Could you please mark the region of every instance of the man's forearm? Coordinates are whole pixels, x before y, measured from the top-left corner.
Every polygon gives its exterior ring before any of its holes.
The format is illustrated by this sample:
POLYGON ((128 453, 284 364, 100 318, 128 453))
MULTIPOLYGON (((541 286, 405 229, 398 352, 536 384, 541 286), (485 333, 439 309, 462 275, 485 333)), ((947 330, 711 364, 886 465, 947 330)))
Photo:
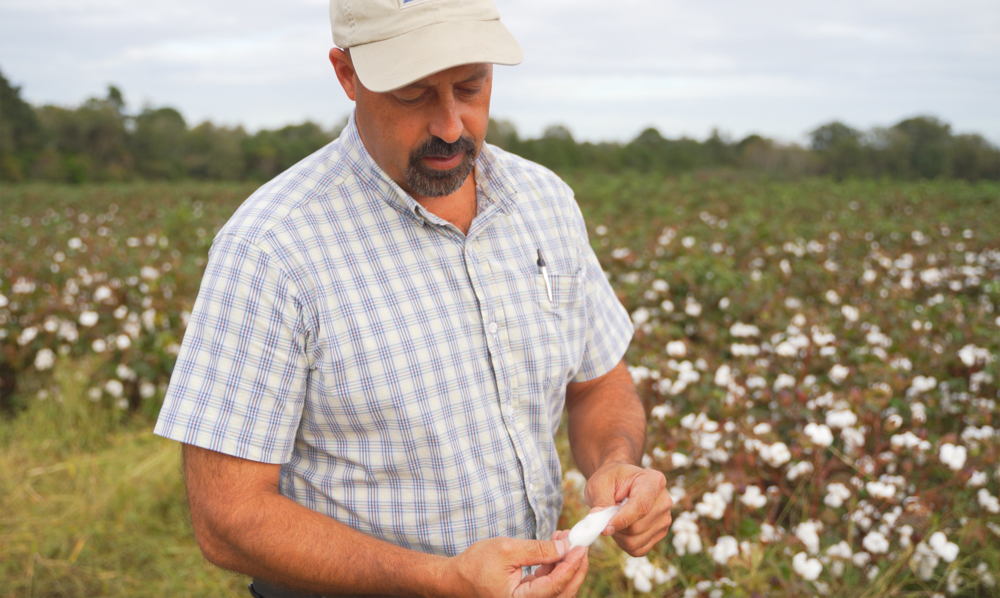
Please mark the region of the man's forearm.
POLYGON ((215 537, 210 552, 212 561, 225 568, 268 580, 280 585, 316 593, 365 594, 400 596, 433 596, 443 594, 445 557, 430 555, 408 550, 366 535, 277 494, 262 493, 244 505, 228 519, 227 528, 215 537))
POLYGON ((332 519, 302 506, 278 493, 278 478, 280 466, 253 462, 185 444, 184 460, 192 520, 198 541, 206 557, 217 566, 265 579, 280 585, 322 594, 375 594, 405 596, 434 596, 443 594, 445 558, 407 550, 368 536, 332 519))
POLYGON ((584 383, 567 390, 567 402, 569 437, 572 451, 577 464, 584 475, 588 477, 604 464, 614 462, 640 465, 645 439, 646 416, 631 377, 623 362, 594 384, 584 383))

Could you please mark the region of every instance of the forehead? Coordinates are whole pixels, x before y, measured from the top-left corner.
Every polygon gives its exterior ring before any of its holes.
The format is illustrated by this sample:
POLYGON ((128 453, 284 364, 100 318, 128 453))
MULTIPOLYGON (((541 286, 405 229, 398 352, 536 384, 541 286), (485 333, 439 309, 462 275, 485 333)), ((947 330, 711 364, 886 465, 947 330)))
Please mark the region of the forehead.
POLYGON ((450 68, 430 75, 403 87, 399 90, 424 88, 437 86, 443 84, 454 84, 473 81, 488 78, 492 72, 492 65, 487 63, 474 63, 476 64, 461 65, 450 68))

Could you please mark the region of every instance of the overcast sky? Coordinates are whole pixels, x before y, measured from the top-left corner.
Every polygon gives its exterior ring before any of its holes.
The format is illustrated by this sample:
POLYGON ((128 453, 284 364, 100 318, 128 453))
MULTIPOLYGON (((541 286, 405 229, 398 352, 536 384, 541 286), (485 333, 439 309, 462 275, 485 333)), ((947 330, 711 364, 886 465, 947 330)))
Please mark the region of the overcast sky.
MULTIPOLYGON (((738 139, 753 132, 789 141, 801 140, 813 127, 837 118, 859 128, 890 124, 919 113, 939 116, 960 132, 978 132, 1000 144, 1000 3, 996 0, 844 0, 820 3, 797 0, 722 0, 703 2, 671 0, 496 0, 503 20, 524 47, 525 59, 521 66, 496 68, 492 115, 513 121, 523 135, 536 136, 549 124, 566 124, 579 140, 628 140, 649 125, 666 135, 705 138, 714 127, 738 139)), ((341 91, 325 55, 332 43, 326 0, 0 0, 0 68, 30 102, 71 105, 104 92, 109 82, 120 86, 133 110, 146 103, 177 107, 192 124, 208 119, 220 124, 242 124, 253 130, 311 119, 328 126, 342 119, 353 107, 341 91)))

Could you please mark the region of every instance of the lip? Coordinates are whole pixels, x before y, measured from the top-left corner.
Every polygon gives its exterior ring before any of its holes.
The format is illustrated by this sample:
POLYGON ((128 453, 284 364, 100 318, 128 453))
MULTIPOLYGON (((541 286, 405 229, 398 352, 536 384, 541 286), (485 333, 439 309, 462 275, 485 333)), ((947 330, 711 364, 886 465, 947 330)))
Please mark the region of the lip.
POLYGON ((464 155, 463 151, 448 157, 425 157, 421 159, 429 166, 435 169, 442 170, 448 170, 457 166, 461 161, 464 155))

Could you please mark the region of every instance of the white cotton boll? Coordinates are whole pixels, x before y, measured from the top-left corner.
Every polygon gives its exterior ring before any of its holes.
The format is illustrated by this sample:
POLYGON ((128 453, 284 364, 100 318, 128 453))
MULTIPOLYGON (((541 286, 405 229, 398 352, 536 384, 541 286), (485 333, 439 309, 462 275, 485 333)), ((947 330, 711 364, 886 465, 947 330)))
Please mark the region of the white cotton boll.
POLYGON ((991 495, 987 489, 982 488, 977 491, 977 501, 981 507, 994 514, 1000 513, 1000 499, 991 495))
POLYGON ((678 576, 678 572, 675 566, 671 565, 665 571, 657 567, 654 572, 654 582, 658 585, 665 584, 678 576))
POLYGON ((906 396, 910 397, 918 394, 925 393, 934 389, 937 385, 937 381, 935 377, 918 375, 914 378, 906 392, 906 396))
POLYGON ((826 553, 829 557, 844 560, 850 560, 854 554, 849 544, 845 541, 842 540, 827 549, 826 553))
POLYGON ((851 558, 852 562, 856 567, 861 568, 865 567, 869 563, 871 559, 871 555, 867 552, 861 551, 853 554, 851 558))
POLYGON ((702 307, 700 303, 695 300, 689 298, 685 305, 685 312, 688 316, 693 317, 699 317, 702 312, 702 307))
POLYGON ((50 369, 55 363, 55 356, 54 352, 47 348, 42 348, 36 355, 34 361, 34 365, 37 370, 42 371, 50 369))
POLYGON ((673 503, 675 504, 679 501, 687 494, 683 486, 675 485, 668 489, 668 493, 672 499, 673 503))
POLYGON ((885 431, 890 432, 894 431, 900 428, 903 422, 902 417, 897 414, 891 414, 886 418, 884 426, 885 431))
POLYGON ((105 391, 110 395, 115 398, 119 398, 123 395, 124 388, 123 384, 117 380, 108 380, 105 385, 105 391))
POLYGON ((715 492, 720 495, 727 504, 731 503, 732 501, 735 490, 735 486, 731 483, 727 482, 725 482, 718 484, 715 492))
POLYGON ((829 427, 823 424, 810 423, 805 426, 804 431, 812 443, 818 446, 825 447, 830 446, 833 442, 834 438, 832 432, 829 427))
POLYGON ((817 532, 822 529, 822 524, 818 521, 810 520, 797 525, 794 530, 794 535, 802 541, 805 545, 809 554, 813 555, 819 553, 820 540, 817 532))
POLYGON ((744 505, 755 510, 766 506, 767 498, 761 491, 759 487, 754 485, 755 486, 748 486, 744 494, 740 498, 740 502, 744 505))
POLYGON ((970 477, 966 483, 966 487, 973 488, 977 488, 985 485, 988 481, 988 476, 983 472, 977 471, 973 471, 970 477))
POLYGON ((786 476, 789 481, 794 481, 800 477, 810 475, 814 469, 811 462, 803 461, 791 466, 787 472, 786 476))
POLYGON ((671 527, 673 534, 672 543, 678 555, 683 556, 688 553, 695 554, 701 553, 703 548, 696 519, 697 515, 688 512, 684 512, 675 519, 671 527))
POLYGON ((954 543, 948 541, 946 535, 942 532, 934 532, 929 539, 928 543, 932 550, 943 560, 947 563, 954 562, 959 554, 959 547, 954 543))
POLYGON ((756 337, 760 335, 760 331, 758 327, 754 325, 746 324, 739 322, 735 322, 730 329, 730 334, 735 337, 740 338, 745 338, 756 337))
POLYGON ((827 493, 823 503, 832 508, 838 508, 842 507, 845 501, 850 498, 851 493, 847 486, 838 482, 827 484, 827 493))
POLYGON ((609 507, 600 511, 592 513, 588 515, 571 529, 568 539, 571 548, 578 546, 590 546, 601 534, 607 527, 611 519, 628 500, 627 497, 620 505, 609 507))
POLYGON ((799 552, 793 558, 793 568, 796 573, 804 579, 808 581, 814 581, 818 578, 822 571, 822 565, 818 559, 812 558, 808 558, 806 554, 799 552))
POLYGON ((795 388, 794 387, 796 383, 796 379, 790 375, 782 373, 777 378, 774 384, 773 388, 776 392, 785 389, 795 388))
POLYGON ((647 593, 651 591, 653 587, 650 579, 640 572, 637 572, 633 580, 633 584, 636 591, 640 593, 647 593))
POLYGON ((93 300, 96 302, 101 302, 111 298, 113 294, 110 288, 106 286, 102 285, 95 290, 93 296, 93 300))
POLYGON ((669 300, 665 300, 661 302, 660 307, 663 312, 667 314, 672 313, 675 309, 673 302, 669 300))
POLYGON ((107 344, 105 340, 101 339, 95 339, 91 345, 92 350, 96 353, 104 353, 107 349, 107 344))
POLYGON ((872 531, 865 536, 862 542, 863 547, 870 553, 875 554, 885 554, 889 548, 889 542, 883 534, 877 531, 872 531))
POLYGON ((972 344, 967 344, 958 351, 958 355, 964 365, 971 368, 980 362, 986 363, 990 361, 992 357, 991 353, 987 349, 978 347, 972 344))
POLYGON ((674 469, 687 467, 691 462, 690 458, 686 455, 682 453, 677 452, 673 452, 670 456, 671 463, 674 469))
POLYGON ((762 444, 758 449, 758 453, 765 462, 772 467, 780 467, 789 461, 791 457, 788 447, 782 442, 778 442, 771 445, 762 444))
POLYGON ((129 336, 122 334, 115 337, 115 345, 119 350, 123 350, 128 349, 131 345, 131 340, 129 336))
POLYGON ((81 326, 87 327, 91 327, 95 325, 99 320, 99 316, 96 312, 92 311, 83 311, 80 315, 78 320, 81 326))
POLYGON ((684 357, 687 353, 687 349, 684 341, 671 341, 666 344, 666 353, 671 357, 684 357))
POLYGON ((766 422, 761 422, 754 426, 753 430, 752 430, 755 435, 764 435, 770 433, 772 430, 772 425, 766 422))
POLYGON ((645 323, 650 319, 651 315, 648 309, 644 307, 640 307, 635 311, 631 315, 634 326, 638 327, 645 323))
POLYGON ((736 539, 732 536, 727 535, 719 538, 715 546, 709 549, 710 554, 716 563, 723 566, 727 565, 730 559, 739 554, 739 545, 736 539))
POLYGON ((865 487, 869 494, 875 498, 890 499, 894 497, 896 492, 896 487, 892 484, 883 483, 879 481, 874 481, 870 482, 867 482, 865 487))
MULTIPOLYGON (((665 403, 654 407, 651 411, 651 416, 662 422, 667 417, 675 415, 675 411, 670 403, 665 403)), ((667 379, 668 387, 670 381, 667 379)))
POLYGON ((967 451, 965 447, 961 445, 954 445, 950 443, 944 443, 939 450, 939 457, 940 461, 954 471, 960 471, 965 463, 967 456, 967 451))
POLYGON ((829 372, 828 376, 833 383, 839 385, 846 379, 850 372, 848 368, 839 364, 835 364, 829 372))
POLYGON ((890 438, 890 445, 895 449, 917 449, 923 451, 929 450, 931 446, 929 442, 920 438, 908 430, 907 432, 895 435, 890 438))
POLYGON ((837 409, 827 413, 825 421, 827 426, 831 428, 846 428, 852 426, 857 423, 857 416, 850 409, 837 409))
POLYGON ((651 467, 652 463, 652 458, 647 454, 643 454, 641 460, 641 464, 642 468, 647 469, 651 467))
POLYGON ((732 370, 728 365, 722 365, 717 370, 714 377, 714 381, 715 385, 726 388, 733 383, 732 370))
POLYGON ((727 504, 722 495, 714 492, 707 492, 702 496, 702 500, 695 507, 695 511, 700 515, 708 517, 715 520, 719 520, 723 517, 727 504))
POLYGON ((139 394, 142 399, 150 399, 155 395, 156 389, 155 385, 148 381, 144 380, 139 384, 139 394))

